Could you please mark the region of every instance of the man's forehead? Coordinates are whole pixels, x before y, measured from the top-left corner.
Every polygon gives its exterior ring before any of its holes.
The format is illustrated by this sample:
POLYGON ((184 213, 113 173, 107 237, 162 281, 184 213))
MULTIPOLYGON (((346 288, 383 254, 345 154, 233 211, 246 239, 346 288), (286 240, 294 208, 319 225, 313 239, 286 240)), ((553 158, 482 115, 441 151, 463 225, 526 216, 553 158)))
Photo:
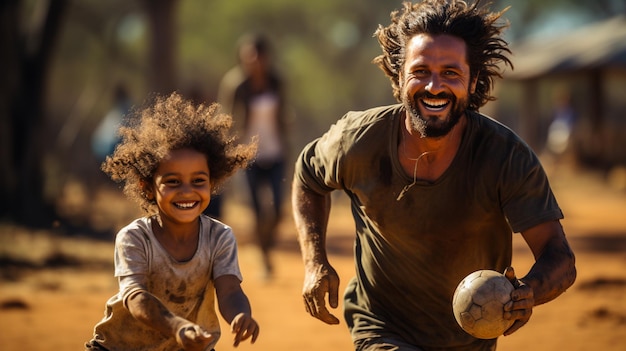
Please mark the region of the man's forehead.
POLYGON ((434 35, 421 33, 414 36, 407 42, 406 49, 406 57, 407 61, 411 61, 415 59, 420 60, 429 60, 448 61, 462 63, 467 63, 467 52, 465 42, 461 39, 452 35, 442 34, 434 35))

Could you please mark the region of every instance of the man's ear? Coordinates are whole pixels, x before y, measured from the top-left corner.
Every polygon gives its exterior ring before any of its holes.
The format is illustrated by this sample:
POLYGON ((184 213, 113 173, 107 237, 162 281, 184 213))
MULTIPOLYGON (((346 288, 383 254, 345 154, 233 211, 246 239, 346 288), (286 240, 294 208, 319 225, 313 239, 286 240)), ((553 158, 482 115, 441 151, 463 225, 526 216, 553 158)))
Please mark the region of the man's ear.
POLYGON ((470 94, 474 94, 475 93, 478 79, 478 73, 472 80, 470 83, 470 94))

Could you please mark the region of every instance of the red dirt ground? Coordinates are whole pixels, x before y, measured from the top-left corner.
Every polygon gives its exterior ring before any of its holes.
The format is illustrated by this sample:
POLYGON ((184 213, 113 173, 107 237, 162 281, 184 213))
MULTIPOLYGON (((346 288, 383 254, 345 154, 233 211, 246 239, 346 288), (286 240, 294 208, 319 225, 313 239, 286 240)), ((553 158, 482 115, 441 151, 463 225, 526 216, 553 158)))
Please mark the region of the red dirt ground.
MULTIPOLYGON (((556 300, 536 308, 528 325, 511 336, 499 338, 499 350, 517 351, 590 350, 626 350, 626 191, 608 187, 599 175, 573 170, 564 174, 552 172, 551 181, 558 199, 565 213, 564 227, 577 256, 578 278, 576 284, 556 300)), ((36 351, 63 350, 81 350, 83 343, 91 337, 93 325, 102 317, 105 301, 118 289, 112 275, 112 265, 72 268, 35 270, 0 282, 0 348, 5 351, 22 350, 36 351)), ((305 314, 300 294, 303 271, 292 222, 289 217, 282 225, 279 244, 274 256, 277 276, 270 282, 259 279, 258 254, 245 235, 250 224, 240 219, 249 217, 245 209, 232 204, 226 207, 226 222, 232 225, 240 241, 240 262, 245 278, 243 286, 251 301, 254 315, 261 325, 261 333, 256 345, 242 344, 237 350, 305 350, 352 350, 345 322, 334 326, 326 325, 305 314)), ((351 219, 344 202, 340 196, 332 213, 329 241, 331 261, 341 276, 341 290, 353 274, 351 219)), ((113 255, 112 243, 64 240, 41 243, 36 234, 22 234, 18 228, 0 227, 0 244, 5 247, 0 252, 10 252, 24 246, 51 246, 57 250, 79 250, 85 255, 106 260, 113 255)), ((520 238, 516 237, 514 244, 514 266, 520 276, 532 265, 532 256, 520 238)), ((227 327, 223 324, 223 335, 217 347, 218 351, 235 350, 227 327)), ((335 314, 341 318, 341 305, 335 314)))

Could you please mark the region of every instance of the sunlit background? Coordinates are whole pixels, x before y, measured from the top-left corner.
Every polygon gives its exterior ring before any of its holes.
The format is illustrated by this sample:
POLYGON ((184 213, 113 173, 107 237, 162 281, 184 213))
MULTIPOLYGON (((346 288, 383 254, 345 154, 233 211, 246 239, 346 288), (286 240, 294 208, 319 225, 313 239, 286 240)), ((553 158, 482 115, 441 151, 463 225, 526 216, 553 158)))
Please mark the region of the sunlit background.
MULTIPOLYGON (((243 33, 260 32, 270 37, 276 67, 284 77, 288 88, 292 161, 303 145, 323 132, 345 112, 394 103, 388 78, 370 61, 381 51, 373 34, 379 24, 388 25, 390 12, 400 7, 401 1, 365 0, 10 0, 0 3, 0 198, 0 288, 0 324, 6 312, 24 323, 11 325, 16 331, 25 328, 34 317, 14 315, 37 311, 27 289, 19 286, 31 274, 42 283, 33 289, 68 296, 83 296, 58 276, 68 268, 85 265, 101 277, 112 276, 112 239, 119 228, 141 214, 99 170, 101 159, 94 148, 94 135, 113 105, 116 88, 125 87, 132 105, 139 105, 153 94, 164 94, 175 91, 206 104, 216 100, 218 84, 224 73, 236 63, 236 41, 243 33), (49 275, 42 276, 44 268, 58 268, 49 275)), ((480 110, 513 128, 537 151, 566 201, 573 187, 581 191, 577 176, 585 178, 590 199, 605 193, 613 197, 603 202, 622 216, 595 214, 599 224, 615 219, 608 241, 622 267, 626 264, 626 117, 626 0, 501 0, 492 2, 492 10, 508 9, 503 17, 511 23, 504 37, 512 45, 515 70, 504 70, 504 79, 496 83, 497 100, 480 110), (555 110, 564 100, 574 112, 575 119, 565 126, 553 125, 555 110)), ((246 202, 236 177, 226 191, 226 219, 232 219, 242 245, 246 246, 248 224, 246 202)), ((81 320, 54 335, 78 330, 82 333, 72 345, 79 349, 99 317, 107 296, 116 286, 105 278, 106 284, 91 286, 100 299, 81 320)), ((626 335, 626 300, 620 299, 614 327, 626 335)), ((288 274, 291 298, 299 301, 300 267, 294 276, 288 274)), ((294 237, 286 237, 283 247, 298 259, 294 237)), ((13 333, 0 326, 0 345, 14 340, 13 333)), ((19 349, 51 350, 44 339, 19 349)), ((286 322, 310 318, 300 310, 293 316, 281 316, 286 322)), ((616 284, 624 296, 626 274, 617 275, 616 284)), ((90 281, 88 269, 70 274, 90 281)), ((288 220, 282 227, 287 236, 294 233, 288 220)), ((347 331, 341 329, 344 345, 349 345, 347 331)), ((241 265, 248 261, 244 247, 241 265)), ((566 203, 576 214, 579 207, 566 203)), ((274 284, 272 294, 282 290, 274 284)), ((350 270, 349 248, 346 259, 350 270)))

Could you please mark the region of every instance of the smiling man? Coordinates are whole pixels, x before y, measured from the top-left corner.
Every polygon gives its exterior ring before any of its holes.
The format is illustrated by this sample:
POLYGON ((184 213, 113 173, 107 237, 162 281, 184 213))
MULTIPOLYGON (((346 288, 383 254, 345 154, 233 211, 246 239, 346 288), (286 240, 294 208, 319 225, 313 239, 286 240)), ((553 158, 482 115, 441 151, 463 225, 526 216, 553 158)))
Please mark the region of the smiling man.
POLYGON ((495 350, 497 339, 483 340, 468 335, 457 325, 452 312, 452 297, 457 284, 468 274, 481 268, 504 272, 516 288, 511 294, 512 302, 505 307, 502 317, 515 321, 505 335, 513 333, 529 321, 534 306, 553 300, 573 284, 576 274, 574 258, 560 223, 563 216, 536 155, 518 136, 505 126, 478 112, 479 107, 494 99, 490 94, 494 79, 501 75, 496 69, 500 63, 509 64, 507 43, 499 37, 504 27, 498 23, 502 14, 457 0, 426 0, 420 3, 404 3, 403 8, 392 13, 390 26, 380 26, 376 33, 383 53, 374 60, 390 79, 397 104, 348 113, 321 136, 305 146, 296 164, 292 193, 293 211, 305 268, 303 295, 307 312, 326 323, 337 324, 340 320, 327 309, 326 297, 331 308, 338 307, 339 277, 328 260, 325 245, 332 190, 342 190, 350 197, 355 226, 355 252, 356 276, 348 283, 344 296, 344 313, 356 350, 495 350), (519 280, 511 267, 513 233, 521 233, 535 257, 535 264, 519 280))
POLYGON ((429 137, 433 138, 447 135, 461 118, 468 106, 467 98, 470 92, 475 90, 476 81, 470 82, 470 70, 465 58, 465 43, 459 38, 444 34, 433 36, 425 34, 418 34, 409 40, 406 50, 407 61, 404 68, 399 74, 402 81, 402 101, 407 110, 409 124, 408 131, 417 131, 425 138, 429 137))

